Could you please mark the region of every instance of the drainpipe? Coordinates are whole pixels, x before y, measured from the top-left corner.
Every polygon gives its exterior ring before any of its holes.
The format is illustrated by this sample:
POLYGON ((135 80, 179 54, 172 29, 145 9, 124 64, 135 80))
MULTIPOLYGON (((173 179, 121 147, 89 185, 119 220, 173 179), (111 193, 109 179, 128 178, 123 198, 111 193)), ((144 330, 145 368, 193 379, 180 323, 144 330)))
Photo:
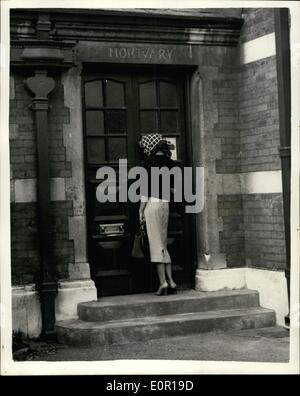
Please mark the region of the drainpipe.
MULTIPOLYGON (((289 36, 290 32, 289 25, 289 8, 279 8, 274 10, 275 22, 276 51, 277 71, 278 96, 279 110, 280 144, 279 152, 281 157, 282 177, 283 200, 285 231, 286 253, 286 266, 285 273, 287 281, 289 304, 290 306, 290 189, 291 167, 291 92, 290 69, 290 41, 289 36)), ((289 324, 289 313, 286 317, 286 324, 289 324)))
POLYGON ((37 157, 38 179, 37 184, 38 218, 39 249, 40 253, 41 265, 40 278, 37 285, 41 300, 42 320, 42 330, 43 336, 49 336, 54 332, 55 314, 55 300, 57 289, 57 283, 55 278, 54 263, 52 250, 53 248, 51 226, 52 226, 51 217, 50 182, 50 175, 48 145, 48 96, 55 86, 55 81, 51 78, 47 77, 47 70, 35 70, 35 77, 31 77, 26 80, 26 87, 35 95, 31 105, 31 109, 35 114, 36 135, 37 145, 37 157))

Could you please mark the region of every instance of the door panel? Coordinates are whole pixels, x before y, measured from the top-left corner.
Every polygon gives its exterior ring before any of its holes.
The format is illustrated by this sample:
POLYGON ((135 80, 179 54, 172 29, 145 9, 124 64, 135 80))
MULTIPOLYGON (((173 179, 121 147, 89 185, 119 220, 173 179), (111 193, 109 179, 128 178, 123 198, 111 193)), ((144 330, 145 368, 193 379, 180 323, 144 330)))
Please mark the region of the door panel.
MULTIPOLYGON (((176 143, 176 157, 183 166, 186 160, 186 133, 184 87, 185 81, 176 74, 162 72, 155 69, 150 71, 104 72, 85 71, 83 81, 83 101, 85 140, 87 217, 88 231, 88 252, 92 275, 100 295, 111 295, 151 291, 158 288, 154 266, 140 260, 134 261, 130 255, 135 231, 138 225, 138 204, 113 202, 99 203, 96 199, 96 190, 101 180, 96 179, 97 169, 104 165, 111 165, 118 173, 118 160, 127 158, 128 168, 141 164, 141 157, 138 147, 138 140, 142 134, 158 131, 171 140, 176 143)), ((175 271, 175 278, 178 284, 186 287, 191 285, 192 264, 191 251, 191 227, 180 205, 171 205, 168 244, 175 271)))

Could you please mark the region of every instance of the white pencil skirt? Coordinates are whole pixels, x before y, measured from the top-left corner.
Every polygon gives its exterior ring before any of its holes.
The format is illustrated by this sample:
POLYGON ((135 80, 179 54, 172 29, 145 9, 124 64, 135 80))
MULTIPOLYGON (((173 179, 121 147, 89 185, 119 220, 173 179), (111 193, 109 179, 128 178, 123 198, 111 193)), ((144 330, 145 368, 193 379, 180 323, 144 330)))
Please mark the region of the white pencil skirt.
POLYGON ((144 215, 146 223, 146 227, 149 241, 150 253, 150 261, 154 263, 171 263, 171 259, 169 253, 167 249, 167 236, 168 232, 169 212, 169 202, 165 201, 159 201, 151 202, 148 201, 144 211, 144 215))

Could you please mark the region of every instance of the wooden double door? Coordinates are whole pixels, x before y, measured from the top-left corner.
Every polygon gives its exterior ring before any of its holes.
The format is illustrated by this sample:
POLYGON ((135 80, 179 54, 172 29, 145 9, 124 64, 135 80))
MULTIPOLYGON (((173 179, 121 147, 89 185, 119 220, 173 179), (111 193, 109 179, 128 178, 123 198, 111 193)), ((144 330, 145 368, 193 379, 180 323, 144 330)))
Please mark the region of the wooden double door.
MULTIPOLYGON (((99 296, 155 291, 158 285, 154 266, 144 261, 131 258, 131 251, 135 232, 138 226, 138 203, 124 202, 98 202, 96 195, 96 188, 102 180, 96 179, 97 170, 103 166, 109 166, 115 169, 118 193, 119 159, 127 159, 128 168, 142 164, 142 159, 138 144, 141 135, 155 131, 159 132, 174 144, 172 158, 184 165, 188 165, 188 151, 186 101, 187 74, 181 70, 173 70, 154 68, 102 69, 89 67, 85 69, 83 80, 83 116, 85 141, 87 224, 88 257, 91 268, 91 275, 96 284, 99 296)), ((193 231, 191 215, 184 215, 183 205, 171 203, 168 239, 168 249, 172 258, 175 280, 181 288, 188 288, 192 286, 193 278, 193 231)))

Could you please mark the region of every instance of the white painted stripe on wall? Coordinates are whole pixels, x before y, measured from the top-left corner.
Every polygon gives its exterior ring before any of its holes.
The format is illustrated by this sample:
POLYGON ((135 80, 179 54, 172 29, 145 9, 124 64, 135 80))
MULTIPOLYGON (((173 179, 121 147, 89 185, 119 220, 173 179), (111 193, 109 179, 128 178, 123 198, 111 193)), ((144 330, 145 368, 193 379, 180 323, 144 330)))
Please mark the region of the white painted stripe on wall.
POLYGON ((276 171, 267 171, 253 172, 243 173, 242 176, 241 187, 244 195, 245 194, 270 193, 282 193, 282 189, 281 170, 276 171))
MULTIPOLYGON (((281 171, 271 171, 251 172, 235 174, 216 174, 217 184, 217 194, 221 195, 238 194, 252 194, 275 193, 282 193, 281 171)), ((37 201, 37 192, 36 179, 19 179, 14 181, 14 202, 18 203, 35 202, 37 201)), ((51 201, 64 201, 66 198, 66 193, 65 178, 51 178, 51 201)))
MULTIPOLYGON (((22 203, 37 202, 37 179, 18 179, 14 181, 14 202, 18 203, 22 203)), ((50 182, 51 201, 63 201, 66 199, 65 186, 65 178, 52 178, 50 182)))
POLYGON ((250 41, 246 42, 241 45, 241 64, 245 64, 275 55, 276 53, 275 37, 275 33, 271 33, 266 35, 265 35, 250 41))
POLYGON ((218 189, 217 191, 219 195, 240 194, 254 194, 277 193, 282 193, 282 189, 281 170, 276 171, 263 171, 251 172, 235 174, 217 174, 217 181, 218 189))

